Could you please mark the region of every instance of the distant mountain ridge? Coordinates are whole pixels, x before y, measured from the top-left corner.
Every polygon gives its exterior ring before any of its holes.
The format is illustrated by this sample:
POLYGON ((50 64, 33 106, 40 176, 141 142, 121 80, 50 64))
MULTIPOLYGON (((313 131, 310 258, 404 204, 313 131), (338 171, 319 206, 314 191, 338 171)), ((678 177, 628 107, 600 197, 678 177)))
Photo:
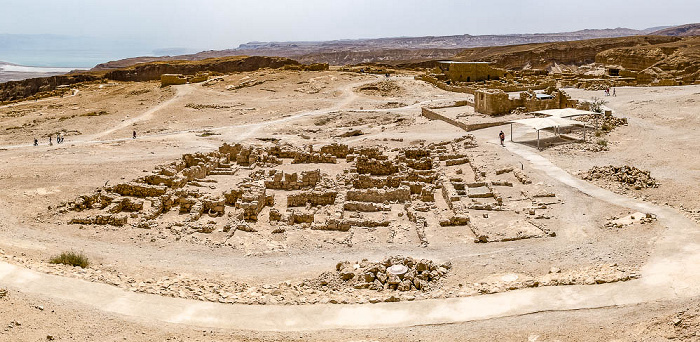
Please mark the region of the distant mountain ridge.
POLYGON ((348 39, 316 42, 312 41, 266 42, 251 42, 239 45, 236 50, 248 50, 278 48, 297 48, 295 49, 334 47, 338 46, 347 47, 371 47, 387 49, 463 48, 486 46, 491 46, 486 44, 511 45, 520 44, 558 41, 581 40, 599 38, 608 38, 648 34, 661 28, 656 27, 651 29, 639 30, 626 28, 604 29, 586 29, 572 32, 554 33, 485 35, 473 35, 465 34, 461 35, 439 36, 404 37, 361 39, 348 39))
POLYGON ((198 60, 210 58, 240 55, 259 56, 277 56, 297 59, 303 63, 328 63, 332 65, 341 65, 378 62, 413 61, 417 60, 449 58, 465 48, 582 40, 600 38, 612 38, 647 34, 661 28, 656 27, 643 30, 625 28, 603 29, 588 29, 570 32, 556 33, 489 35, 461 35, 359 39, 349 39, 326 41, 258 42, 247 42, 234 49, 202 51, 198 53, 174 56, 152 57, 138 57, 103 63, 96 66, 93 70, 106 70, 125 67, 139 63, 173 60, 198 60))
POLYGON ((657 30, 652 33, 654 35, 677 36, 700 36, 700 23, 692 23, 694 24, 689 24, 672 27, 657 30))

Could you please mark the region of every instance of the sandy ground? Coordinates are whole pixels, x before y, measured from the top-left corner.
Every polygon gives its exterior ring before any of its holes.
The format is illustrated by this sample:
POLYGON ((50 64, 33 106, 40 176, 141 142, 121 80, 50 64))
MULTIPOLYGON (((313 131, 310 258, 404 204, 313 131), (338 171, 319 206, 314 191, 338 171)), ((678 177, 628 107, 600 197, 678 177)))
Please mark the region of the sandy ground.
MULTIPOLYGON (((462 100, 464 95, 445 92, 408 77, 393 78, 394 86, 383 92, 361 90, 361 86, 378 81, 372 76, 335 72, 282 72, 263 71, 225 76, 223 81, 204 86, 195 84, 161 89, 157 83, 124 83, 84 85, 75 96, 1 107, 0 164, 0 250, 28 265, 45 265, 48 258, 65 249, 81 250, 92 259, 93 269, 141 278, 178 275, 258 285, 314 277, 343 260, 379 259, 399 254, 453 263, 454 267, 443 286, 477 282, 510 274, 533 276, 545 274, 553 267, 565 270, 611 263, 638 270, 653 251, 653 241, 665 231, 659 224, 635 225, 617 229, 603 227, 610 217, 631 214, 628 210, 597 201, 553 181, 537 170, 524 170, 536 185, 555 193, 559 201, 547 222, 557 237, 482 244, 476 244, 472 233, 459 228, 427 229, 430 245, 423 249, 409 239, 402 243, 384 243, 380 232, 367 234, 351 247, 336 243, 346 235, 336 232, 271 253, 262 244, 247 248, 219 248, 192 240, 182 241, 156 237, 154 233, 131 227, 92 226, 85 229, 65 224, 48 209, 106 184, 133 179, 186 153, 215 150, 222 142, 261 142, 256 138, 274 138, 297 145, 341 142, 356 146, 379 144, 391 148, 411 146, 419 141, 438 142, 458 138, 465 133, 443 122, 430 121, 420 116, 420 106, 462 100), (363 135, 344 138, 336 137, 350 130, 361 130, 363 135), (63 133, 66 143, 55 145, 55 133, 63 133), (237 89, 231 88, 252 80, 259 84, 237 89), (31 146, 32 138, 39 137, 40 147, 31 146), (48 135, 54 135, 54 145, 48 146, 48 135), (131 131, 137 131, 138 139, 131 139, 131 131)), ((655 303, 604 309, 544 313, 459 324, 365 331, 332 331, 286 334, 202 330, 194 327, 158 323, 102 313, 92 308, 44 297, 30 296, 12 288, 0 305, 0 339, 27 341, 47 339, 48 334, 60 340, 202 340, 320 340, 371 341, 444 339, 536 341, 661 340, 671 336, 693 341, 688 329, 697 328, 698 320, 680 312, 697 312, 698 300, 655 303), (685 315, 686 325, 674 323, 678 315, 685 315)), ((672 206, 697 219, 700 170, 694 133, 700 122, 700 107, 696 104, 700 86, 658 88, 617 88, 617 97, 605 97, 617 116, 629 117, 629 125, 619 127, 605 137, 610 143, 608 152, 544 150, 541 154, 574 175, 593 166, 629 164, 649 171, 662 184, 659 188, 640 190, 614 189, 625 195, 672 206)), ((479 146, 469 154, 488 170, 510 167, 520 168, 524 160, 497 145, 498 127, 475 133, 479 146)), ((600 94, 573 89, 568 92, 575 98, 589 99, 600 94)), ((67 276, 73 271, 61 269, 67 276)))

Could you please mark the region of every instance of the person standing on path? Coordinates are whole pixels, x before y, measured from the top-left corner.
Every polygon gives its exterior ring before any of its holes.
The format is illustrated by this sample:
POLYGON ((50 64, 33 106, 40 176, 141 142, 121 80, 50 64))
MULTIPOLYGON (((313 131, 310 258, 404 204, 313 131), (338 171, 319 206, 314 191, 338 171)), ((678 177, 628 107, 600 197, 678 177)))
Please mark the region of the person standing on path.
POLYGON ((616 97, 616 92, 615 88, 613 88, 613 92, 612 96, 615 97, 616 97))
POLYGON ((38 139, 34 138, 34 146, 38 146, 38 139))
POLYGON ((500 131, 499 136, 500 142, 502 146, 506 146, 504 144, 505 139, 505 135, 503 131, 500 131))
POLYGON ((132 135, 132 139, 136 139, 136 131, 134 130, 132 135))

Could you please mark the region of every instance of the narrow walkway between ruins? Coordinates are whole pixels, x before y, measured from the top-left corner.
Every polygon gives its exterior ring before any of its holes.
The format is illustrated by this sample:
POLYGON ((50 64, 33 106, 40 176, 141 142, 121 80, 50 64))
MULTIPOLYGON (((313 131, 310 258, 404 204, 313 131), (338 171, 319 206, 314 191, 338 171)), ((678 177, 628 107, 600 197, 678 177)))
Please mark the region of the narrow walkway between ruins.
MULTIPOLYGON (((330 329, 380 328, 462 322, 520 315, 548 311, 587 309, 624 305, 699 295, 700 270, 695 266, 700 264, 700 231, 696 224, 671 208, 657 206, 618 195, 576 178, 553 164, 534 149, 511 143, 505 148, 527 161, 526 166, 542 171, 554 181, 560 182, 598 200, 639 211, 653 213, 667 228, 655 243, 653 254, 641 271, 642 277, 632 281, 605 284, 530 288, 503 293, 462 298, 439 299, 410 302, 346 305, 326 304, 322 305, 272 306, 221 304, 135 293, 104 284, 45 274, 0 262, 0 284, 24 292, 66 300, 92 306, 105 311, 149 320, 193 325, 202 327, 270 331, 296 331, 330 329)), ((494 133, 489 129, 474 133, 480 136, 490 137, 494 133)), ((483 137, 483 143, 494 143, 483 137)))

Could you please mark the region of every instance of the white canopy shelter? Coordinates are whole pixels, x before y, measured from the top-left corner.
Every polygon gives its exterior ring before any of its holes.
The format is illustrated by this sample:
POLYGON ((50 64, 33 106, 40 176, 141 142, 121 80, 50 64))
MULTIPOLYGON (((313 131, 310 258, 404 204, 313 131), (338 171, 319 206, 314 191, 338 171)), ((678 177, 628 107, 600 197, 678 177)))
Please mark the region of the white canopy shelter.
POLYGON ((584 125, 583 122, 552 116, 554 117, 536 118, 532 118, 516 120, 512 121, 512 123, 516 123, 528 126, 536 130, 541 130, 541 129, 561 127, 563 126, 584 125))
POLYGON ((600 115, 600 113, 572 108, 564 108, 560 109, 554 109, 535 111, 531 113, 545 115, 552 117, 565 118, 587 115, 600 115))
POLYGON ((574 126, 584 126, 584 142, 585 140, 585 128, 586 126, 584 122, 567 119, 562 117, 554 116, 539 118, 531 118, 525 119, 515 120, 511 122, 511 140, 512 142, 513 130, 513 123, 521 124, 529 127, 537 131, 537 144, 538 150, 540 147, 540 130, 544 129, 551 128, 558 130, 559 127, 574 126))

